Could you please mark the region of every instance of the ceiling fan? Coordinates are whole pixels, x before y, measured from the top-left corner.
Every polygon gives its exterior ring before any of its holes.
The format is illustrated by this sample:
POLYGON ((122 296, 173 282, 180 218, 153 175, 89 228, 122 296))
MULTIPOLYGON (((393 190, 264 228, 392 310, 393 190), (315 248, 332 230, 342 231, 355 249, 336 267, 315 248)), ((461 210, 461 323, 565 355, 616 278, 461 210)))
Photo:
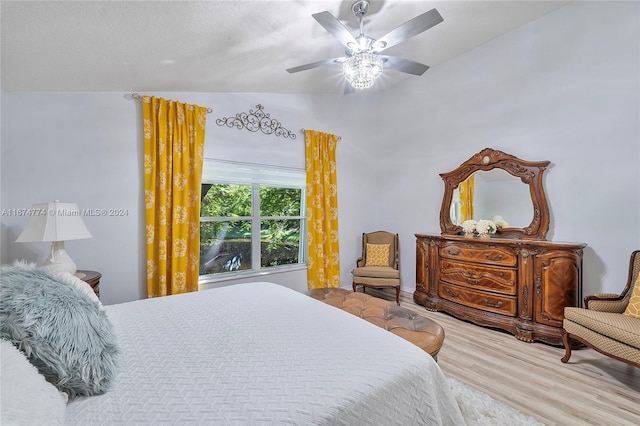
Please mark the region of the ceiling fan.
POLYGON ((287 69, 290 74, 332 64, 343 64, 343 74, 348 83, 345 87, 345 93, 349 93, 356 89, 362 89, 371 87, 382 72, 383 68, 390 69, 419 76, 423 74, 429 67, 421 63, 407 59, 386 55, 380 55, 383 51, 425 31, 443 21, 442 16, 434 9, 417 16, 394 29, 377 40, 364 34, 363 17, 367 14, 369 7, 369 0, 359 0, 352 4, 352 12, 359 20, 360 34, 356 37, 335 17, 327 11, 313 14, 313 18, 346 47, 345 56, 315 62, 287 69))

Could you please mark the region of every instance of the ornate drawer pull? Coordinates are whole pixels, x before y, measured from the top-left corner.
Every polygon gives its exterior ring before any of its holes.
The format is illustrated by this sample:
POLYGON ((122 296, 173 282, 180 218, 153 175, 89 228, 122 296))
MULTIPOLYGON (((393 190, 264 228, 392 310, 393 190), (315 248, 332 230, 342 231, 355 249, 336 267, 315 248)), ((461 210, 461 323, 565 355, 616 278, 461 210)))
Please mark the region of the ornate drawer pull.
POLYGON ((503 259, 505 257, 501 254, 497 255, 498 256, 490 257, 491 256, 487 253, 485 253, 484 256, 487 260, 495 261, 499 261, 503 259))
POLYGON ((444 289, 446 293, 453 297, 459 297, 459 292, 452 292, 449 288, 445 287, 444 289))
POLYGON ((502 305, 503 304, 502 301, 498 301, 498 303, 494 304, 490 303, 486 297, 483 301, 487 306, 495 308, 500 308, 502 305))
POLYGON ((448 248, 447 251, 448 254, 454 256, 458 256, 460 253, 459 249, 458 251, 452 251, 451 248, 448 248))
POLYGON ((479 279, 467 278, 466 278, 463 280, 467 283, 472 284, 477 284, 481 281, 479 279))

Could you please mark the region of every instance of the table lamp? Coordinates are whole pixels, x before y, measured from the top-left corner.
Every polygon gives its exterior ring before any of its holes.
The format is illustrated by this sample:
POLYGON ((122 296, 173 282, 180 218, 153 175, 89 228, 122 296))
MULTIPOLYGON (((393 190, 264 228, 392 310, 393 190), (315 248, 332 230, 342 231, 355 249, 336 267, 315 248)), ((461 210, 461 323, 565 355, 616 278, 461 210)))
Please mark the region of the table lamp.
POLYGON ((64 203, 56 200, 52 202, 33 204, 30 218, 16 242, 52 242, 51 251, 43 266, 53 272, 68 272, 75 275, 77 269, 76 265, 66 251, 64 245, 64 241, 71 240, 92 238, 82 219, 78 206, 74 203, 64 203))

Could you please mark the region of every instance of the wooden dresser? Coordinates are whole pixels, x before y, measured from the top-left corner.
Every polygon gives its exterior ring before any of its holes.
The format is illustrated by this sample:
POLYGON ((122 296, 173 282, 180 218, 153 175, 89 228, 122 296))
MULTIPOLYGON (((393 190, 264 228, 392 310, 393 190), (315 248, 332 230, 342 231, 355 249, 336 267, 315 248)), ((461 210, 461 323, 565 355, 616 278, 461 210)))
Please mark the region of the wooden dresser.
POLYGON ((483 239, 452 235, 430 235, 416 234, 416 289, 414 293, 414 300, 428 309, 446 312, 461 319, 471 321, 479 325, 493 327, 509 331, 519 339, 530 342, 538 341, 561 346, 563 312, 565 306, 578 306, 582 297, 582 249, 587 245, 580 243, 559 243, 542 240, 530 240, 506 238, 483 239))
POLYGON ((543 184, 543 175, 550 161, 527 161, 498 150, 484 148, 450 172, 440 174, 444 183, 444 191, 440 214, 441 235, 416 234, 416 288, 413 299, 428 309, 447 312, 459 318, 484 326, 502 329, 512 333, 519 339, 530 342, 539 341, 555 345, 562 345, 562 327, 565 306, 579 306, 582 296, 582 260, 584 244, 551 242, 546 240, 551 218, 543 184), (479 221, 491 224, 492 238, 480 238, 479 233, 490 230, 479 221))

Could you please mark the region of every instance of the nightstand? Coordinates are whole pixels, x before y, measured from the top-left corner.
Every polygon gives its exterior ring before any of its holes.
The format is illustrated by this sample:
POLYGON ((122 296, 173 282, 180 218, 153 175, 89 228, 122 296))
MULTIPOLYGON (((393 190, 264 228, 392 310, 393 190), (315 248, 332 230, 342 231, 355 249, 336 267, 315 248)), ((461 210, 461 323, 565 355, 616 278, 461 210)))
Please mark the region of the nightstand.
POLYGON ((100 297, 99 286, 100 281, 102 274, 96 271, 86 270, 77 270, 76 276, 90 285, 98 297, 100 297))

